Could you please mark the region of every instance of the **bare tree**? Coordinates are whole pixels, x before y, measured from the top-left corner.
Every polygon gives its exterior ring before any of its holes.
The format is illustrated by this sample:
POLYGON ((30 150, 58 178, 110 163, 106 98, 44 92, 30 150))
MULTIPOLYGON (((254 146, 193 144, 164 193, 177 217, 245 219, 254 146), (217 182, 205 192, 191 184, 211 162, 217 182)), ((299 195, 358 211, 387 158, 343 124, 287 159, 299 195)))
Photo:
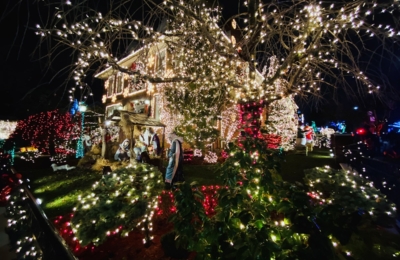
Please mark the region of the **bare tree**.
POLYGON ((223 18, 221 8, 204 0, 166 0, 162 2, 154 0, 119 0, 109 1, 106 6, 95 6, 87 0, 73 5, 70 1, 44 4, 55 14, 41 25, 37 25, 37 34, 42 36, 42 43, 47 42, 49 47, 47 55, 50 59, 66 51, 74 57, 75 61, 69 68, 77 85, 69 90, 71 100, 76 89, 89 90, 87 83, 94 73, 109 67, 127 74, 136 74, 144 80, 153 83, 165 83, 170 105, 179 104, 180 108, 196 110, 202 113, 188 113, 196 117, 203 114, 213 118, 231 103, 263 100, 266 105, 274 100, 293 95, 310 100, 319 100, 340 90, 350 96, 361 98, 369 94, 382 98, 382 93, 397 94, 385 75, 384 66, 398 61, 393 52, 400 34, 398 20, 399 1, 387 1, 380 3, 373 1, 329 1, 319 2, 311 0, 287 1, 267 1, 253 0, 241 1, 237 15, 223 18), (160 42, 164 42, 173 56, 171 68, 163 75, 147 69, 133 71, 128 68, 120 66, 118 62, 133 50, 143 48, 140 59, 145 65, 148 61, 148 50, 160 42))

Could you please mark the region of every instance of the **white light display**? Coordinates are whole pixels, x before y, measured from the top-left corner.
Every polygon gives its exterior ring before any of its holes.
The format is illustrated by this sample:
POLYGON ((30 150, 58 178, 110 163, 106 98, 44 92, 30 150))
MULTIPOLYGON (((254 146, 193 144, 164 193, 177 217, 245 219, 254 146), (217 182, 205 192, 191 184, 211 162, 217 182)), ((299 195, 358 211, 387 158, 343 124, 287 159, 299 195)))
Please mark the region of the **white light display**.
POLYGON ((8 121, 0 121, 0 140, 4 140, 9 138, 12 133, 13 133, 16 128, 17 124, 17 122, 11 122, 7 120, 8 121))

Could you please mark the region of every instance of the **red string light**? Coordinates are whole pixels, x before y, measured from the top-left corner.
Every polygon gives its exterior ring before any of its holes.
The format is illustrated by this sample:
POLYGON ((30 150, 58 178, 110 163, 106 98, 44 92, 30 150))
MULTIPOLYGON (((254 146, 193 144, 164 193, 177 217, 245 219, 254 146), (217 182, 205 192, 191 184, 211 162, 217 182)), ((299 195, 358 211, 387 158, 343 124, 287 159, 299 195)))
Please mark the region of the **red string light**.
MULTIPOLYGON (((76 152, 72 149, 69 149, 66 144, 70 140, 79 139, 80 131, 78 124, 74 122, 72 116, 68 113, 62 113, 57 110, 53 110, 29 116, 27 119, 18 121, 16 129, 12 136, 20 136, 25 140, 30 141, 30 145, 36 148, 43 153, 49 153, 51 145, 54 145, 54 149, 56 153, 63 153, 67 154, 76 152)), ((76 122, 80 122, 79 117, 76 122)))

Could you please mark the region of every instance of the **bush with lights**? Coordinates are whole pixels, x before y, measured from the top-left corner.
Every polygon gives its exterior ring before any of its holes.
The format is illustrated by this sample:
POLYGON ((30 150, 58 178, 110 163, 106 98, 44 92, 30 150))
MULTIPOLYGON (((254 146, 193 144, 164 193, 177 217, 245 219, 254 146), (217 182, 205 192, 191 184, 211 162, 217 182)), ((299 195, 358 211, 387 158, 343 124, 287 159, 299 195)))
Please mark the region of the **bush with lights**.
MULTIPOLYGON (((352 205, 348 205, 347 210, 342 209, 348 200, 343 196, 336 199, 327 198, 331 203, 324 203, 312 196, 314 189, 307 193, 305 186, 290 184, 282 181, 278 173, 279 169, 280 151, 266 149, 267 145, 263 140, 249 138, 241 141, 241 146, 230 144, 229 157, 219 170, 220 175, 224 182, 225 188, 220 189, 217 196, 218 202, 216 209, 216 214, 207 216, 200 204, 203 198, 195 184, 190 185, 185 183, 181 184, 175 194, 177 214, 171 218, 175 228, 177 245, 190 251, 196 251, 199 259, 336 259, 346 257, 362 251, 351 249, 353 244, 359 243, 355 239, 359 226, 368 222, 369 214, 365 211, 373 208, 367 208, 367 196, 360 204, 365 210, 361 210, 357 206, 357 201, 352 205)), ((388 258, 400 250, 392 245, 390 251, 383 245, 379 249, 375 247, 367 250, 377 250, 376 256, 388 258)), ((365 189, 366 193, 373 197, 383 197, 375 190, 365 189)), ((375 202, 385 208, 392 206, 383 200, 375 202)), ((342 183, 337 181, 331 189, 338 190, 342 183)), ((309 181, 315 178, 309 175, 309 181)), ((352 179, 348 183, 354 184, 352 179)), ((370 204, 375 208, 379 206, 370 204)), ((347 187, 357 190, 351 186, 347 187)))
POLYGON ((161 172, 155 167, 145 164, 140 164, 118 169, 111 173, 104 174, 101 180, 95 183, 90 193, 79 196, 79 204, 74 209, 75 212, 71 221, 71 226, 74 233, 81 245, 86 245, 90 243, 97 245, 101 243, 110 235, 119 233, 124 236, 128 236, 129 232, 138 227, 142 227, 145 232, 144 244, 150 242, 152 238, 150 232, 152 229, 152 224, 151 220, 157 207, 157 195, 160 194, 164 186, 161 172))
POLYGON ((332 169, 326 166, 327 167, 321 168, 317 167, 306 171, 305 180, 310 189, 309 195, 320 203, 327 204, 334 204, 336 207, 340 207, 343 213, 350 214, 356 211, 360 210, 374 218, 382 216, 390 216, 395 215, 396 206, 388 201, 385 195, 375 188, 373 182, 363 178, 359 173, 332 169))

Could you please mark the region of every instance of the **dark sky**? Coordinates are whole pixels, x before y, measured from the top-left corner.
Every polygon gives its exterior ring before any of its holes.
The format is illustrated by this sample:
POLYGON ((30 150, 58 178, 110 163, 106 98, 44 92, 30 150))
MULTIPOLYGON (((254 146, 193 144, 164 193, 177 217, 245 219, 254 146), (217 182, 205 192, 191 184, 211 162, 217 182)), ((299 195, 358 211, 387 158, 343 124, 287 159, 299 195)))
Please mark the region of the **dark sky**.
MULTIPOLYGON (((65 91, 67 85, 66 81, 67 75, 61 74, 53 78, 58 72, 68 64, 68 56, 62 57, 62 59, 48 67, 45 61, 39 61, 39 52, 35 51, 39 38, 34 33, 34 26, 47 15, 31 1, 3 0, 0 4, 0 28, 2 32, 1 41, 1 64, 0 75, 2 79, 0 101, 0 119, 23 118, 30 114, 57 108, 63 109, 68 107, 69 101, 65 91), (43 17, 38 16, 42 12, 43 17)), ((332 102, 325 102, 316 109, 313 104, 299 103, 301 110, 305 112, 309 120, 316 118, 321 121, 324 119, 341 120, 348 116, 353 106, 358 106, 362 110, 376 109, 382 116, 388 112, 381 104, 368 101, 364 103, 350 102, 344 98, 339 105, 332 102)), ((237 0, 220 0, 224 10, 224 15, 231 15, 236 13, 238 9, 237 0)), ((88 104, 101 104, 102 89, 100 82, 93 82, 94 99, 88 100, 88 104)), ((389 73, 396 85, 400 81, 400 73, 394 69, 389 73)), ((400 108, 390 114, 392 119, 400 119, 400 108)))
POLYGON ((35 48, 37 47, 38 39, 33 30, 34 21, 38 22, 39 18, 37 11, 28 1, 1 1, 0 6, 0 10, 3 10, 0 17, 0 28, 2 32, 1 49, 1 56, 2 60, 0 74, 3 80, 1 86, 0 106, 1 110, 0 115, 3 118, 22 118, 29 114, 36 113, 42 111, 51 110, 57 107, 65 106, 59 97, 62 92, 58 91, 56 86, 61 85, 61 80, 50 82, 51 78, 55 73, 54 69, 50 69, 46 75, 46 67, 44 63, 38 61, 38 55, 34 55, 35 48))
MULTIPOLYGON (((24 118, 28 115, 44 111, 56 109, 68 109, 69 105, 69 99, 66 90, 73 82, 68 80, 68 71, 63 70, 67 65, 71 64, 72 61, 68 54, 61 55, 56 61, 49 64, 47 59, 40 60, 41 55, 45 54, 46 48, 38 49, 39 36, 35 35, 35 28, 36 24, 43 24, 48 14, 45 8, 38 9, 34 1, 21 0, 23 1, 7 0, 0 2, 0 27, 2 34, 0 43, 1 61, 0 75, 3 80, 1 84, 0 107, 0 119, 19 119, 24 118)), ((87 101, 90 106, 92 104, 101 105, 102 88, 99 79, 93 87, 95 96, 87 101)))

